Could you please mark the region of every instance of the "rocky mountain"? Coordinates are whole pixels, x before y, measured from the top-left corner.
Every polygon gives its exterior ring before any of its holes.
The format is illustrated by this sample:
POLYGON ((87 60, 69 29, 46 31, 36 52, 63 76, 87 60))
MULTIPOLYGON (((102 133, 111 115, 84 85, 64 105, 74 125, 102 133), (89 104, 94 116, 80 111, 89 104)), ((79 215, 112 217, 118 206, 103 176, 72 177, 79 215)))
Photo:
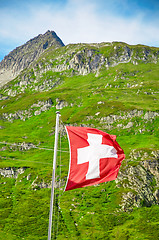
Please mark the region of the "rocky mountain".
POLYGON ((0 173, 1 177, 0 182, 1 191, 0 204, 1 208, 0 239, 13 240, 18 239, 33 240, 43 240, 47 238, 47 233, 50 197, 55 119, 57 109, 61 111, 59 146, 57 165, 55 200, 54 204, 56 212, 53 222, 53 233, 54 239, 85 239, 130 240, 139 239, 144 240, 159 239, 158 221, 159 211, 159 148, 158 136, 159 118, 158 104, 159 96, 159 48, 140 45, 131 45, 120 42, 89 44, 70 44, 65 46, 57 36, 55 32, 49 31, 42 35, 38 36, 12 51, 0 64, 1 73, 0 78, 1 85, 0 94, 0 173), (124 150, 126 157, 121 166, 118 177, 115 181, 89 187, 63 192, 69 168, 69 147, 64 125, 84 126, 97 128, 117 136, 117 141, 124 150))
POLYGON ((40 57, 42 53, 44 53, 47 49, 51 47, 55 49, 64 46, 63 42, 61 40, 56 34, 54 31, 47 31, 44 35, 41 34, 34 38, 30 40, 22 46, 18 47, 11 52, 1 61, 0 66, 0 87, 2 86, 16 77, 22 71, 27 68, 31 66, 32 63, 40 57))

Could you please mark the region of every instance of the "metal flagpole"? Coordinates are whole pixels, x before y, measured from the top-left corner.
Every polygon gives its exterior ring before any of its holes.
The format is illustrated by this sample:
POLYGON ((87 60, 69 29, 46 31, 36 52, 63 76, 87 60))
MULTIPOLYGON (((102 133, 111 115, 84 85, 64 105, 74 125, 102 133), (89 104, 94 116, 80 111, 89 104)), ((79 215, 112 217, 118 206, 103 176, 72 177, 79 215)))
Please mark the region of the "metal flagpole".
POLYGON ((57 154, 58 140, 58 136, 59 120, 60 113, 58 110, 56 113, 56 120, 55 135, 54 151, 53 165, 52 178, 51 198, 50 203, 50 210, 49 221, 48 236, 48 240, 51 240, 52 223, 52 221, 53 208, 54 196, 54 190, 55 180, 55 176, 56 160, 57 154))

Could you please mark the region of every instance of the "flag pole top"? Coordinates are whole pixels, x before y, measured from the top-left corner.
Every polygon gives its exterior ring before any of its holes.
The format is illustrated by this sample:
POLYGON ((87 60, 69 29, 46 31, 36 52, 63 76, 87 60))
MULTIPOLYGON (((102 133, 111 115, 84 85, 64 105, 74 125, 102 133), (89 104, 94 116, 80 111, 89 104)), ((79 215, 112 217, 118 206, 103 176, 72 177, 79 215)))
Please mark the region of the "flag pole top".
POLYGON ((56 115, 60 114, 59 115, 61 114, 60 111, 56 111, 56 115))

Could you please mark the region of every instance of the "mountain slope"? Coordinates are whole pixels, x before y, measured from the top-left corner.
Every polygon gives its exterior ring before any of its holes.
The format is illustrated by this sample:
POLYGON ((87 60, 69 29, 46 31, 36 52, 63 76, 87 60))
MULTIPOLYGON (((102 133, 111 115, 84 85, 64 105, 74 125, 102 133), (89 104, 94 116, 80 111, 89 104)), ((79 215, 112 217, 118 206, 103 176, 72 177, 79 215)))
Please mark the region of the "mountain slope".
POLYGON ((0 117, 0 127, 1 135, 0 142, 1 160, 0 164, 1 182, 1 193, 0 204, 1 208, 0 239, 21 239, 32 240, 47 239, 52 165, 55 118, 55 112, 59 109, 61 113, 59 147, 57 166, 55 200, 56 215, 53 221, 53 234, 55 239, 127 239, 159 239, 159 206, 159 171, 158 167, 159 153, 158 130, 159 123, 158 118, 159 114, 158 109, 159 49, 141 45, 133 46, 123 43, 114 42, 112 43, 67 45, 56 49, 52 46, 48 48, 14 79, 1 88, 0 117), (68 124, 79 126, 88 126, 97 128, 117 136, 117 140, 124 150, 126 157, 121 166, 117 180, 99 185, 63 192, 69 167, 68 141, 64 128, 68 124))

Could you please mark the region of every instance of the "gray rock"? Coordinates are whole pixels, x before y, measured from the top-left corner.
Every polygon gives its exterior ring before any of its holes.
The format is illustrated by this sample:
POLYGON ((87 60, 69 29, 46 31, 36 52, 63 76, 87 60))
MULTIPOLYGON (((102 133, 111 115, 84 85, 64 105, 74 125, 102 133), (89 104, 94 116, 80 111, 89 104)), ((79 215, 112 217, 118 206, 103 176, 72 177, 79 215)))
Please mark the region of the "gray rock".
POLYGON ((129 128, 133 127, 134 122, 133 124, 133 122, 129 122, 125 127, 125 128, 129 128))
POLYGON ((26 168, 16 168, 18 169, 14 168, 3 168, 5 169, 0 169, 0 173, 2 177, 3 175, 4 179, 6 177, 11 178, 15 178, 16 179, 17 178, 19 174, 23 174, 24 173, 26 168))
POLYGON ((56 99, 57 104, 56 105, 56 109, 60 110, 61 109, 68 106, 68 103, 62 100, 56 99))

